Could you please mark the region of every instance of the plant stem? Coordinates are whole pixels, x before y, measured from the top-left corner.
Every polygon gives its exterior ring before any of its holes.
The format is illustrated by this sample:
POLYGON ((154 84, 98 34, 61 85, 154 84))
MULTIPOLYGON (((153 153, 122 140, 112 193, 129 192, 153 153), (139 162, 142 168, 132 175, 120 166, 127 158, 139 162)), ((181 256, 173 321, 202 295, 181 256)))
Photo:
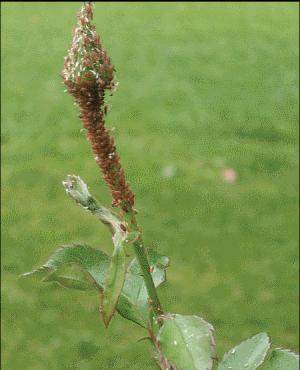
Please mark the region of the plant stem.
MULTIPOLYGON (((154 282, 150 270, 150 268, 146 251, 143 245, 142 236, 140 235, 139 239, 133 245, 136 258, 137 258, 141 271, 144 281, 153 310, 154 317, 157 319, 163 312, 154 282)), ((160 327, 161 325, 161 320, 156 320, 160 327)))

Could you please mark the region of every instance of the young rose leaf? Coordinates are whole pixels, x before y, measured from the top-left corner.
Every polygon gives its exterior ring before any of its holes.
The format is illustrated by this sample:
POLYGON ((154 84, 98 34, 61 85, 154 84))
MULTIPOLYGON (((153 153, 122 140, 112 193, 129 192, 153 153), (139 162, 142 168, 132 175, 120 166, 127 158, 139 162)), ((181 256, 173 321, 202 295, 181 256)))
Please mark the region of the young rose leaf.
POLYGON ((105 283, 105 288, 101 296, 101 311, 104 324, 107 329, 109 323, 113 316, 117 307, 118 302, 123 286, 125 280, 126 268, 126 247, 131 243, 139 236, 139 232, 131 232, 133 233, 126 234, 118 240, 116 242, 114 251, 109 268, 107 277, 105 283))
POLYGON ((164 323, 158 333, 157 338, 162 354, 168 361, 168 362, 182 370, 195 370, 212 369, 213 363, 212 359, 216 357, 214 349, 215 342, 212 333, 214 329, 211 324, 207 323, 204 319, 196 316, 184 316, 177 314, 169 314, 164 316, 164 323))
POLYGON ((70 262, 58 268, 47 277, 43 279, 43 282, 51 282, 55 281, 64 287, 73 289, 78 290, 92 290, 99 291, 101 288, 97 284, 88 272, 79 264, 75 262, 70 262))
POLYGON ((231 367, 232 369, 239 368, 246 368, 250 370, 256 369, 264 360, 270 347, 270 343, 268 335, 266 333, 262 332, 247 340, 238 345, 225 354, 221 362, 218 367, 218 370, 226 370, 231 367))
MULTIPOLYGON (((103 292, 111 258, 104 252, 87 245, 75 245, 63 246, 57 250, 46 264, 28 273, 21 275, 18 280, 20 285, 25 288, 31 284, 39 282, 55 281, 67 288, 82 289, 90 289, 91 287, 88 282, 90 277, 99 290, 103 292), (82 266, 83 270, 77 271, 78 266, 82 266)), ((137 260, 134 258, 127 270, 124 286, 118 301, 117 310, 119 314, 128 319, 147 329, 148 324, 152 329, 153 323, 153 316, 150 310, 147 291, 140 270, 137 260)), ((169 258, 159 254, 152 250, 148 250, 148 257, 150 266, 154 267, 152 274, 153 279, 156 287, 165 281, 165 269, 169 264, 169 258)), ((133 232, 129 237, 135 239, 133 232)))
MULTIPOLYGON (((151 306, 148 300, 148 294, 140 268, 136 257, 131 263, 128 269, 129 273, 126 276, 122 292, 122 300, 119 301, 118 308, 120 314, 124 317, 135 322, 144 327, 147 328, 147 323, 153 329, 153 315, 151 310, 151 306), (127 308, 129 307, 133 308, 129 311, 127 308)), ((165 269, 169 266, 170 258, 160 254, 151 249, 147 251, 149 263, 149 265, 152 270, 151 274, 154 282, 156 288, 166 280, 166 273, 165 269)))
POLYGON ((48 281, 56 281, 65 287, 75 288, 75 281, 73 285, 71 284, 71 280, 80 280, 82 282, 81 286, 83 287, 87 282, 87 278, 84 272, 80 277, 79 270, 74 267, 72 268, 70 264, 80 265, 90 276, 100 290, 102 291, 104 287, 104 282, 107 274, 110 258, 107 254, 102 251, 87 245, 74 244, 69 246, 62 246, 60 249, 56 250, 54 254, 47 263, 29 273, 22 274, 19 278, 23 285, 28 280, 38 279, 46 283, 48 275, 48 281), (68 265, 60 271, 59 270, 63 265, 68 265), (67 275, 69 274, 70 281, 67 281, 67 275))
POLYGON ((298 370, 299 368, 299 355, 296 354, 287 349, 276 348, 270 353, 265 370, 281 370, 285 369, 294 370, 298 370))
POLYGON ((54 270, 54 269, 48 267, 42 266, 39 267, 30 272, 25 273, 19 276, 17 280, 20 287, 21 288, 25 290, 29 290, 36 286, 39 283, 45 278, 51 274, 54 270))

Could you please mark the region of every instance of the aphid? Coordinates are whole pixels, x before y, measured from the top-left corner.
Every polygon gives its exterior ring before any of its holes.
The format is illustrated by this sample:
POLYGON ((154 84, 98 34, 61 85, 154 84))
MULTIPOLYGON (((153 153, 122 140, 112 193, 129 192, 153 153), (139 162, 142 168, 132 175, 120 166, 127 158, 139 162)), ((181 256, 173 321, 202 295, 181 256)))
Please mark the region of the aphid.
POLYGON ((115 207, 118 206, 118 202, 115 200, 113 200, 111 204, 111 207, 115 207))
POLYGON ((149 309, 150 313, 153 309, 153 306, 152 305, 149 309))
POLYGON ((100 36, 98 35, 93 37, 95 43, 99 42, 100 38, 100 36))
POLYGON ((131 219, 131 224, 134 225, 135 223, 134 219, 131 219))
POLYGON ((120 217, 122 217, 123 219, 124 216, 122 212, 120 210, 120 217))
POLYGON ((87 44, 91 43, 90 42, 89 38, 86 36, 84 38, 84 42, 87 44))
POLYGON ((120 224, 120 228, 125 232, 127 231, 126 226, 122 224, 120 224))
POLYGON ((75 34, 76 27, 74 25, 72 28, 72 33, 75 34))
POLYGON ((138 230, 140 234, 142 233, 142 229, 141 226, 138 230))
POLYGON ((105 115, 107 115, 108 107, 106 106, 105 105, 104 110, 105 115))
POLYGON ((85 18, 84 17, 80 17, 81 25, 84 26, 85 26, 85 18))
POLYGON ((150 266, 152 267, 149 266, 149 272, 152 273, 154 270, 154 266, 150 266))
POLYGON ((92 56, 94 60, 97 60, 97 55, 95 51, 92 51, 92 56))
MULTIPOLYGON (((128 209, 125 205, 123 206, 122 207, 123 211, 127 213, 128 213, 128 209)), ((118 167, 117 164, 116 167, 118 167)))

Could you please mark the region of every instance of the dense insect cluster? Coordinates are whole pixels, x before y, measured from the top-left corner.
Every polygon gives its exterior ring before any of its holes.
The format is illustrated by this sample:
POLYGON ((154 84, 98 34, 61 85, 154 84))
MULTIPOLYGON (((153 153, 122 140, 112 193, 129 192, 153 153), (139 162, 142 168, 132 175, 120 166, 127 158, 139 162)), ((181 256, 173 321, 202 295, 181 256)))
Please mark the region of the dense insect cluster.
POLYGON ((119 206, 127 213, 134 206, 134 195, 129 188, 129 182, 125 182, 124 172, 119 161, 119 155, 117 155, 113 137, 109 135, 110 130, 106 130, 104 117, 107 113, 109 107, 105 105, 105 91, 109 91, 110 95, 114 93, 117 86, 116 77, 113 76, 114 68, 111 64, 110 58, 100 44, 100 36, 96 35, 95 26, 90 23, 93 18, 93 14, 92 10, 94 5, 92 2, 87 2, 78 14, 78 20, 77 27, 73 27, 73 32, 74 36, 70 46, 69 53, 65 58, 64 69, 62 72, 63 83, 68 87, 67 91, 73 95, 75 99, 75 103, 80 107, 80 117, 83 123, 83 127, 87 130, 86 136, 90 139, 92 146, 92 151, 97 155, 96 160, 103 174, 103 178, 107 183, 110 189, 113 198, 112 207, 119 206))

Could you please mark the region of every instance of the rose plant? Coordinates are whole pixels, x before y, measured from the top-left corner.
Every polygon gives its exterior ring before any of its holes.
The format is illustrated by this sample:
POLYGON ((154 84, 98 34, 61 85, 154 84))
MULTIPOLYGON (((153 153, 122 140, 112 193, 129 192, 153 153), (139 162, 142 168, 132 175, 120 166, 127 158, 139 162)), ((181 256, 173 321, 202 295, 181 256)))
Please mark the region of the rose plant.
POLYGON ((214 348, 216 344, 213 335, 214 327, 203 318, 196 316, 184 316, 177 313, 164 313, 157 291, 158 286, 166 280, 166 271, 171 259, 144 246, 142 229, 137 222, 138 211, 134 207, 134 195, 125 177, 111 132, 104 124, 109 108, 107 98, 115 93, 118 85, 114 67, 109 56, 100 43, 100 37, 92 23, 94 3, 86 2, 79 13, 77 26, 73 28, 73 37, 68 54, 65 59, 62 75, 63 83, 79 108, 79 115, 87 136, 91 143, 96 162, 100 168, 112 196, 111 208, 118 210, 108 209, 97 202, 94 196, 89 193, 88 187, 79 176, 69 175, 63 184, 67 193, 79 204, 98 218, 111 231, 114 250, 112 256, 94 247, 76 244, 63 246, 42 266, 29 273, 24 274, 19 278, 25 280, 34 275, 43 282, 56 282, 67 288, 86 290, 94 290, 99 293, 101 301, 100 309, 104 326, 108 327, 116 311, 125 318, 143 327, 149 334, 143 340, 149 340, 153 349, 158 366, 162 369, 200 370, 217 368, 221 370, 230 369, 255 369, 259 367, 266 369, 298 369, 299 357, 293 352, 279 348, 270 350, 270 339, 266 333, 260 333, 228 350, 223 359, 217 363, 214 348), (128 263, 128 256, 133 259, 128 263))

